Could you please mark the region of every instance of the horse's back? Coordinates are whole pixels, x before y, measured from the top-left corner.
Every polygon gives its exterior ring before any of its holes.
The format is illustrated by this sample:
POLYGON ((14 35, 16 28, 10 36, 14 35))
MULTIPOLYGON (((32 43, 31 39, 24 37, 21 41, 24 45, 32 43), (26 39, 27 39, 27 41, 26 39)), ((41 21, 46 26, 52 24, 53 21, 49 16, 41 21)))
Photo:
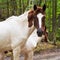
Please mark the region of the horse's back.
POLYGON ((4 21, 16 20, 17 18, 17 16, 12 16, 8 18, 4 21))

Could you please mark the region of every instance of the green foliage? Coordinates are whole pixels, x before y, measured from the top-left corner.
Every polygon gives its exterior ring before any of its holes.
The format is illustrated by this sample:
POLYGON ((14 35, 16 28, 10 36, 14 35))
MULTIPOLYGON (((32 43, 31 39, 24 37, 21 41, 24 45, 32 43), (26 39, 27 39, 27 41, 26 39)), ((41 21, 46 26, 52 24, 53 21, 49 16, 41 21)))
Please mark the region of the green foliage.
MULTIPOLYGON (((46 0, 47 9, 46 10, 46 25, 48 29, 49 33, 52 32, 52 3, 55 3, 51 1, 53 0, 46 0)), ((60 37, 60 27, 58 27, 58 23, 59 23, 58 21, 57 23, 58 19, 56 19, 56 27, 57 27, 56 32, 56 37, 60 37)), ((59 16, 60 12, 60 0, 57 0, 57 12, 56 10, 57 13, 56 18, 59 16)), ((51 35, 51 37, 52 37, 52 36, 51 35)))

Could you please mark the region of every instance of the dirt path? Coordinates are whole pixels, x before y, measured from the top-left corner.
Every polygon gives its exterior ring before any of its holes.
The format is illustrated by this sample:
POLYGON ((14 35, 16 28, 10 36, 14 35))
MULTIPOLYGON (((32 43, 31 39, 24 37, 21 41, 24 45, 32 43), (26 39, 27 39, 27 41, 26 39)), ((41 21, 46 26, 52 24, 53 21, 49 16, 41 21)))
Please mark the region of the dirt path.
MULTIPOLYGON (((34 56, 34 60, 60 60, 60 52, 51 52, 53 53, 49 53, 45 54, 47 53, 43 54, 35 54, 34 56)), ((6 57, 5 60, 11 60, 11 58, 10 57, 6 57)), ((23 58, 21 55, 20 60, 24 60, 24 56, 23 58)))
POLYGON ((54 52, 52 53, 40 55, 36 55, 36 58, 34 55, 34 60, 60 60, 60 52, 54 52))

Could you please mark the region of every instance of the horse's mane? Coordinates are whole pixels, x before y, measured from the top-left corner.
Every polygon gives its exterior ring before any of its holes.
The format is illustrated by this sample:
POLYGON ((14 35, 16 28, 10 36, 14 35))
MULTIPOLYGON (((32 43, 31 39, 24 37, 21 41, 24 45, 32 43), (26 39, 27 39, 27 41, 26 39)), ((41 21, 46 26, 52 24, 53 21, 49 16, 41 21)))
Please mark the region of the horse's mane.
POLYGON ((33 12, 31 11, 33 10, 28 10, 30 11, 25 11, 24 13, 17 17, 22 21, 27 20, 28 20, 28 14, 33 12))
POLYGON ((33 10, 29 10, 27 11, 26 11, 22 14, 18 16, 11 16, 4 21, 16 20, 23 21, 29 20, 28 19, 28 14, 33 12, 33 10))

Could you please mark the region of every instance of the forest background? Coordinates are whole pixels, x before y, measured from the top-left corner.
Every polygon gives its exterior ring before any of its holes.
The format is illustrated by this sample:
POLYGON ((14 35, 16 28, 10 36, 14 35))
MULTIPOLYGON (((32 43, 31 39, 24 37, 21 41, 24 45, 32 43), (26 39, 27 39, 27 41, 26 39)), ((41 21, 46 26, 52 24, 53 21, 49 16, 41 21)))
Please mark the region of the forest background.
POLYGON ((46 21, 45 22, 47 27, 48 35, 49 40, 53 42, 55 44, 58 40, 60 43, 60 0, 0 0, 0 21, 2 21, 9 17, 13 15, 17 15, 17 16, 21 14, 30 9, 32 9, 33 5, 35 4, 39 6, 43 6, 43 4, 46 4, 47 8, 46 9, 46 21))

